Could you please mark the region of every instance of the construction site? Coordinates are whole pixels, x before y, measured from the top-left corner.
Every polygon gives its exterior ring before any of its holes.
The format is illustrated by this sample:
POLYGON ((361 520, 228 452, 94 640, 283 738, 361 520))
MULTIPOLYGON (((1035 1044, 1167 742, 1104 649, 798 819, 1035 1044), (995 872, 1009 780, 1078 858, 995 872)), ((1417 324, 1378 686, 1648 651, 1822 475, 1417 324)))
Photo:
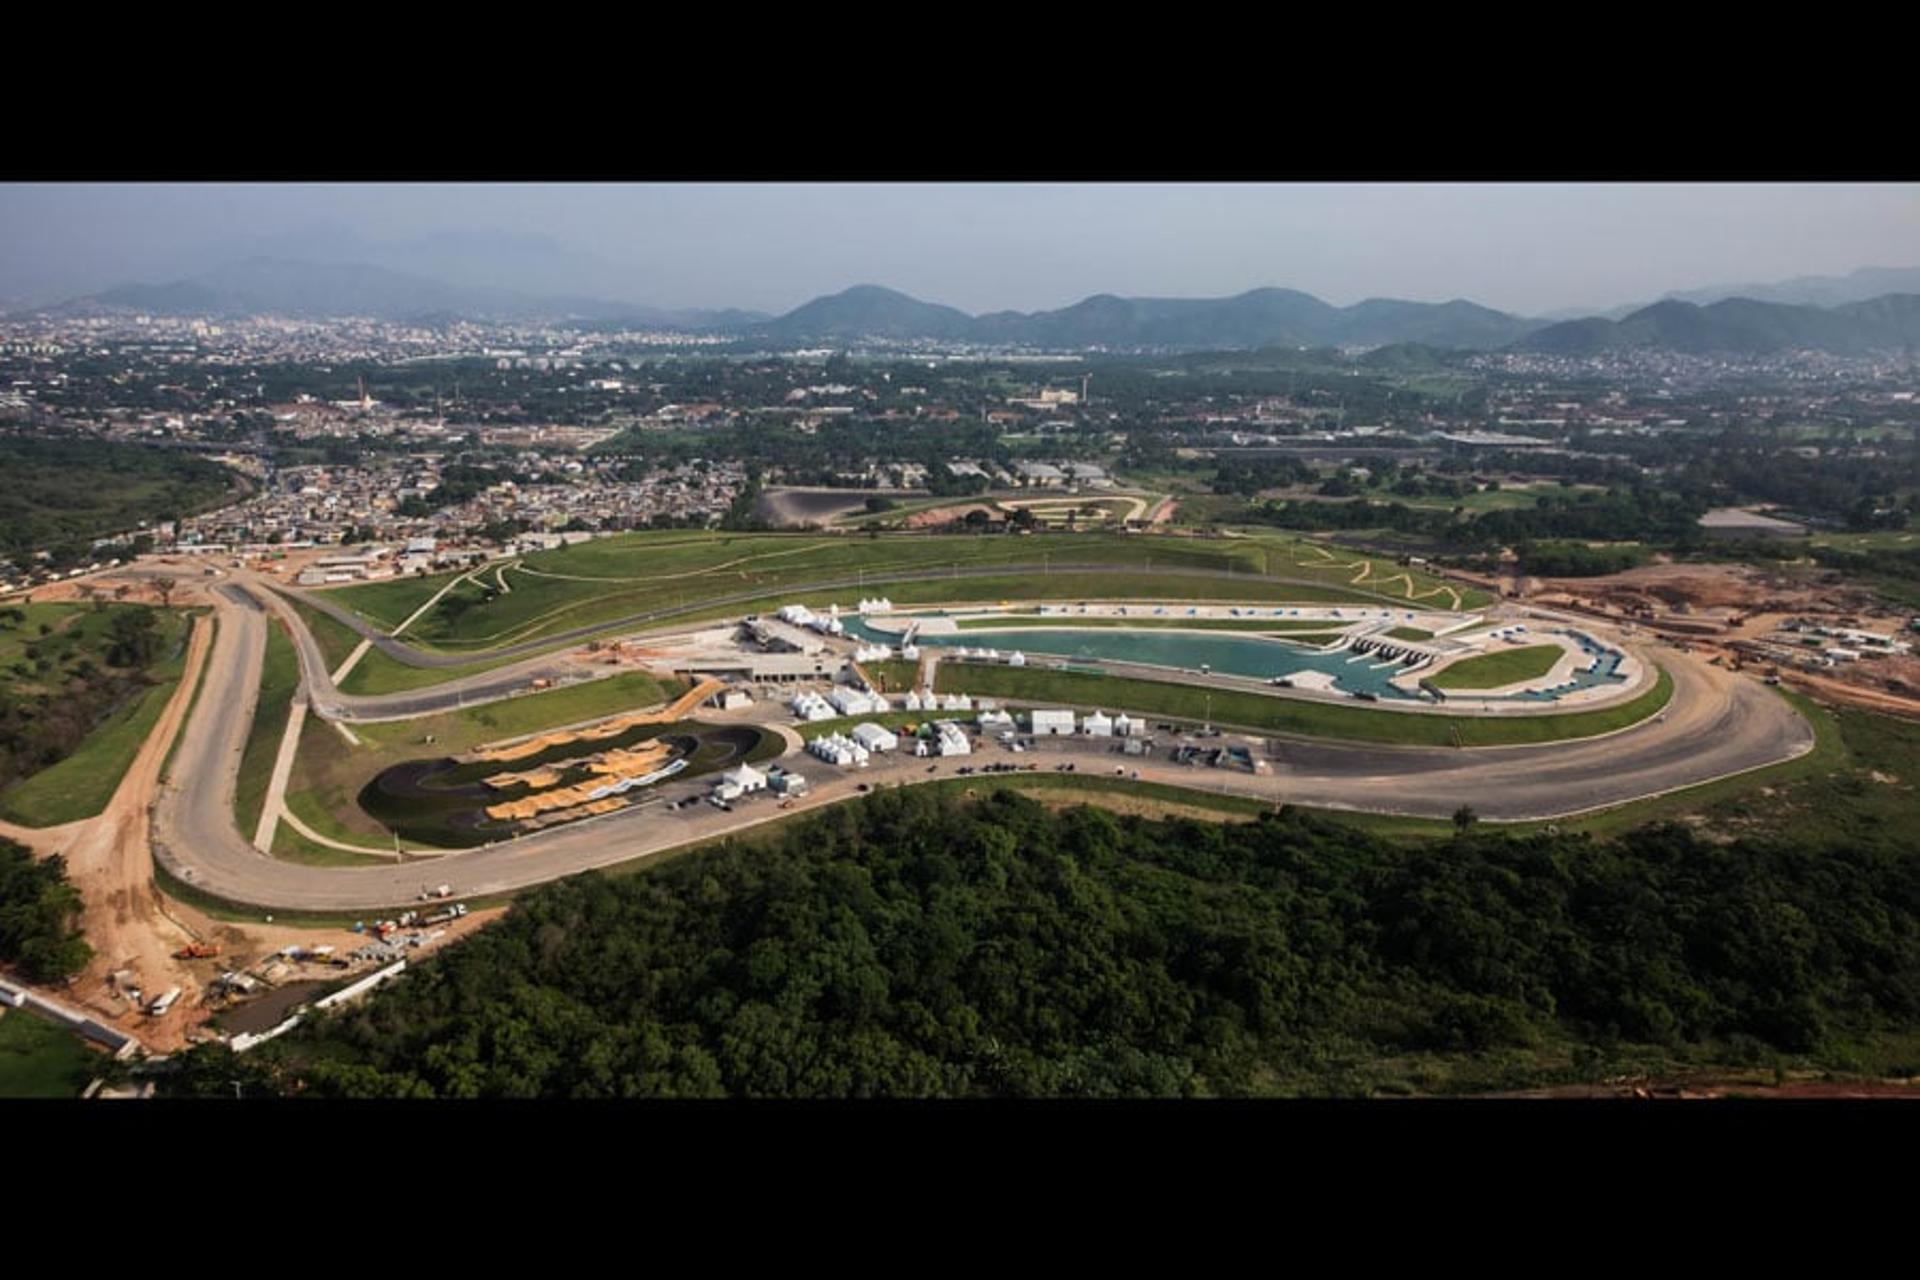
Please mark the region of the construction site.
POLYGON ((1920 661, 1912 651, 1920 642, 1920 619, 1834 572, 1779 574, 1740 564, 1686 564, 1666 563, 1592 578, 1558 578, 1461 576, 1531 605, 1604 619, 1628 634, 1638 631, 1734 671, 1749 670, 1823 700, 1920 721, 1920 661))

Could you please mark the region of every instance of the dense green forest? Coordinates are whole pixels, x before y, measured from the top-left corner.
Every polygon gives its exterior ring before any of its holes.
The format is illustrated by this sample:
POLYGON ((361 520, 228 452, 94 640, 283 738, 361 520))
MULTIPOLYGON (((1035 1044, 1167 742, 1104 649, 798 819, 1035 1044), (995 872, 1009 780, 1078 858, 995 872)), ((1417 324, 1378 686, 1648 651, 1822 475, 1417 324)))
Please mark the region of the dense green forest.
POLYGON ((90 540, 128 531, 142 523, 175 519, 214 506, 236 494, 239 476, 225 467, 187 453, 86 438, 47 438, 0 433, 0 471, 8 477, 0 490, 0 554, 17 555, 37 549, 69 552, 68 559, 78 557, 90 540))
POLYGON ((229 1096, 234 1088, 315 1096, 1147 1096, 1341 1094, 1450 1088, 1424 1066, 1385 1081, 1379 1063, 1507 1062, 1526 1080, 1587 1071, 1648 1046, 1682 1060, 1755 1063, 1833 1052, 1883 1031, 1910 1029, 1920 1011, 1920 862, 1877 841, 1842 842, 1818 851, 1759 841, 1712 843, 1670 824, 1619 837, 1480 834, 1465 816, 1458 837, 1402 844, 1289 810, 1240 825, 1119 818, 1093 807, 1057 812, 1005 791, 972 801, 906 788, 829 809, 755 847, 721 846, 627 877, 579 876, 523 895, 505 920, 367 1000, 239 1060, 220 1047, 193 1051, 171 1089, 229 1096))
POLYGON ((28 849, 0 837, 0 963, 16 966, 30 982, 59 982, 83 970, 93 953, 76 926, 82 904, 78 892, 66 878, 64 861, 59 855, 36 862, 28 849))

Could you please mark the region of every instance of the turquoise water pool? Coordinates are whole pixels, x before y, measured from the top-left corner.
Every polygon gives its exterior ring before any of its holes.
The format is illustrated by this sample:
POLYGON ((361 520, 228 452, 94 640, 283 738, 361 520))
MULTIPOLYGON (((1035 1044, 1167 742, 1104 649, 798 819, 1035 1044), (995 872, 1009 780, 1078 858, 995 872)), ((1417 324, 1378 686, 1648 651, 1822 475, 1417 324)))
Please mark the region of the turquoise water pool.
MULTIPOLYGON (((1003 655, 1015 650, 1071 659, 1130 662, 1194 671, 1205 665, 1215 672, 1267 680, 1313 671, 1331 675, 1335 689, 1352 694, 1366 693, 1382 700, 1430 700, 1421 695, 1407 693, 1388 682, 1405 668, 1398 662, 1341 650, 1329 653, 1281 639, 1236 634, 1151 629, 1151 623, 1143 619, 1141 628, 1010 627, 945 634, 920 634, 915 642, 923 646, 998 650, 1003 655)), ((1618 671, 1621 655, 1578 633, 1570 632, 1597 661, 1597 667, 1580 671, 1567 683, 1548 690, 1510 696, 1512 700, 1552 701, 1572 691, 1598 684, 1624 681, 1618 671)), ((900 636, 874 631, 856 619, 842 617, 848 635, 868 642, 897 644, 900 636)))

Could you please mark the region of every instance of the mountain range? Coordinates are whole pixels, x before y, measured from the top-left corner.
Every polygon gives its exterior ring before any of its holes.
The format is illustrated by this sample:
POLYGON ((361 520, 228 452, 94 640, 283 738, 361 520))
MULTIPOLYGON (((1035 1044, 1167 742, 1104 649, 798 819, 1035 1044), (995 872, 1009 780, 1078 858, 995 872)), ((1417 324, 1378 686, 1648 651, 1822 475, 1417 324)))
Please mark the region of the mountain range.
POLYGON ((1504 346, 1539 327, 1538 323, 1462 301, 1434 304, 1374 298, 1342 309, 1294 289, 1262 288, 1224 299, 1123 298, 1103 293, 1058 310, 1023 313, 1004 310, 973 317, 954 308, 927 303, 890 289, 866 284, 814 300, 755 330, 775 339, 864 336, 903 339, 922 338, 1069 348, 1227 348, 1277 345, 1370 347, 1405 341, 1474 349, 1504 346))
POLYGON ((1553 322, 1516 316, 1463 300, 1435 303, 1376 298, 1340 308, 1296 289, 1262 288, 1218 299, 1126 298, 1105 293, 1050 311, 970 313, 869 284, 814 299, 777 318, 750 311, 670 310, 576 294, 550 294, 459 284, 377 265, 251 257, 166 284, 128 284, 43 310, 59 314, 136 311, 156 314, 227 316, 268 313, 314 317, 352 315, 434 324, 452 317, 522 321, 553 320, 723 333, 778 343, 857 338, 918 339, 1073 349, 1242 349, 1274 346, 1379 348, 1402 344, 1461 351, 1505 349, 1571 355, 1654 348, 1688 352, 1764 353, 1800 348, 1846 353, 1910 349, 1920 337, 1920 270, 1866 269, 1846 277, 1811 277, 1770 287, 1774 293, 1840 297, 1880 283, 1906 290, 1827 305, 1735 297, 1698 302, 1674 296, 1648 306, 1553 322))
POLYGON ((767 320, 764 313, 742 311, 668 310, 578 295, 543 295, 510 289, 468 286, 363 263, 322 263, 255 256, 167 284, 127 284, 40 310, 54 314, 133 311, 164 315, 229 316, 276 314, 307 317, 362 316, 394 321, 443 320, 448 317, 505 320, 562 319, 609 322, 694 331, 722 328, 738 330, 767 320))
POLYGON ((1819 350, 1839 354, 1861 354, 1874 351, 1911 351, 1920 340, 1920 294, 1893 294, 1830 308, 1731 298, 1704 305, 1666 299, 1616 320, 1598 317, 1563 322, 1533 331, 1514 345, 1519 350, 1568 355, 1586 355, 1634 349, 1655 349, 1697 354, 1716 353, 1764 354, 1795 349, 1819 350))

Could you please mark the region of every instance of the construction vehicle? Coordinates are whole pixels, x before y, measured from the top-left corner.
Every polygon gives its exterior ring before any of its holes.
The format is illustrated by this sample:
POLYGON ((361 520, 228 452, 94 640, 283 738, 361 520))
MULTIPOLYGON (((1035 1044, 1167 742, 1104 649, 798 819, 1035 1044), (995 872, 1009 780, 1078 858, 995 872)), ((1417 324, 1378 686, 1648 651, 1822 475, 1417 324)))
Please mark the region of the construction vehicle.
POLYGON ((462 917, 468 914, 468 907, 463 903, 451 905, 420 920, 420 924, 430 926, 449 922, 462 917))
POLYGON ((183 960, 217 957, 221 952, 220 944, 194 941, 173 953, 173 958, 183 960))

